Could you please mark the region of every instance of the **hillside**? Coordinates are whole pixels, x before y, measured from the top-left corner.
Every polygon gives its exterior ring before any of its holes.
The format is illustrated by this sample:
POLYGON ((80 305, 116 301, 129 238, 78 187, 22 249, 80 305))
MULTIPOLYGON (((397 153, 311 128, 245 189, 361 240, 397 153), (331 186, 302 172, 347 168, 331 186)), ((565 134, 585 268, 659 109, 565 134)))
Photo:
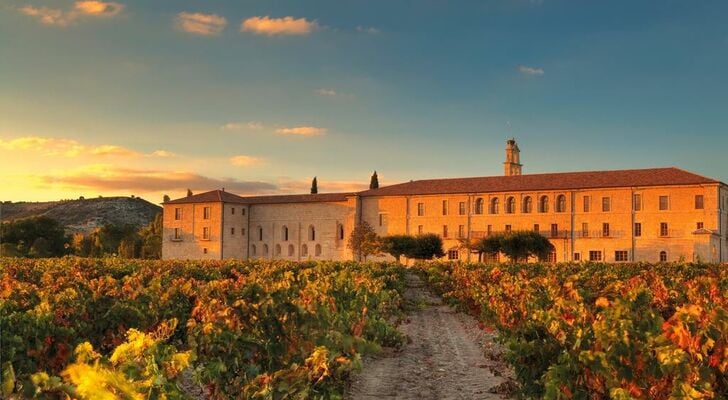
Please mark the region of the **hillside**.
POLYGON ((119 225, 130 224, 139 227, 149 224, 157 214, 161 212, 162 208, 141 198, 135 197, 104 197, 98 198, 44 202, 17 202, 11 203, 7 202, 2 204, 2 221, 8 221, 37 216, 47 216, 60 222, 65 228, 68 233, 84 232, 88 233, 98 227, 108 224, 115 224, 119 225))

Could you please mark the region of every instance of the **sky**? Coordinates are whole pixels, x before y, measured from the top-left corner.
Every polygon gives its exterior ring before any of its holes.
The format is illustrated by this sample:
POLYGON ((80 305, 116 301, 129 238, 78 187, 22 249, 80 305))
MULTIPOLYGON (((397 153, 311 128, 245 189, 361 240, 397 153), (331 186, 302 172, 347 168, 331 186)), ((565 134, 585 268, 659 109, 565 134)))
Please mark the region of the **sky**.
POLYGON ((187 187, 196 192, 220 188, 243 195, 308 192, 312 177, 317 175, 320 193, 364 189, 375 169, 383 185, 416 179, 501 175, 506 138, 517 138, 525 173, 676 166, 727 182, 728 170, 728 1, 699 1, 417 0, 267 0, 147 1, 3 0, 0 4, 0 200, 32 201, 133 194, 154 202, 184 196, 187 187))

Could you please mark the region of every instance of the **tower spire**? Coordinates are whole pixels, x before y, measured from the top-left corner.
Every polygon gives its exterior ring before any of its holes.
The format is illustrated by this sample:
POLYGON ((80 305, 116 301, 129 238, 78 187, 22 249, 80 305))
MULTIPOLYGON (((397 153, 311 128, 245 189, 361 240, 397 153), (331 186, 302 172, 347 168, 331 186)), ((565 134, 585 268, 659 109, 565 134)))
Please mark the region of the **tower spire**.
POLYGON ((506 152, 506 159, 504 163, 504 172, 505 176, 517 176, 522 174, 522 165, 520 162, 520 150, 516 142, 515 138, 507 139, 506 152))

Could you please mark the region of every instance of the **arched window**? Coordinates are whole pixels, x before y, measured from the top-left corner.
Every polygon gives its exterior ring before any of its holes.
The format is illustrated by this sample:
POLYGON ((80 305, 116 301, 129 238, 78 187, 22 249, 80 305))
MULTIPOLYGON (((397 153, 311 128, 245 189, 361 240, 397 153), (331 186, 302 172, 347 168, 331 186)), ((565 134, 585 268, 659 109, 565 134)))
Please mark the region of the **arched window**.
POLYGON ((251 254, 252 256, 256 256, 257 254, 257 249, 255 245, 252 245, 251 248, 251 254))
POLYGON ((277 256, 281 255, 282 251, 281 246, 280 244, 276 244, 275 249, 275 255, 277 256))
POLYGON ((545 196, 541 196, 539 200, 539 212, 542 213, 547 213, 548 211, 549 206, 548 201, 548 197, 544 195, 545 196))
POLYGON ((516 207, 516 202, 515 198, 511 196, 507 198, 506 205, 506 213, 511 214, 515 213, 516 207))
POLYGON ((562 194, 557 197, 556 206, 556 212, 565 212, 566 210, 566 196, 562 194))
POLYGON ((338 236, 339 240, 344 240, 344 236, 345 236, 344 232, 344 228, 343 224, 339 224, 338 227, 338 236))
POLYGON ((661 262, 667 262, 668 258, 667 256, 667 252, 665 251, 661 251, 659 254, 660 263, 661 262))
POLYGON ((531 213, 532 211, 533 204, 532 203, 532 198, 529 196, 528 196, 523 199, 523 213, 531 213))
POLYGON ((482 198, 478 198, 475 202, 475 214, 483 214, 484 212, 484 201, 482 198))
POLYGON ((283 241, 288 241, 289 239, 289 232, 288 227, 284 225, 282 228, 281 237, 283 241))
POLYGON ((498 214, 499 212, 499 199, 497 198, 492 198, 490 202, 490 211, 489 209, 490 214, 498 214))
POLYGON ((288 247, 288 256, 290 257, 294 256, 295 252, 295 249, 293 244, 290 244, 288 247))
POLYGON ((263 253, 266 257, 269 253, 269 248, 267 244, 264 244, 263 247, 263 253))
POLYGON ((303 244, 301 248, 301 256, 306 257, 308 256, 308 248, 306 244, 303 244))
POLYGON ((322 249, 320 244, 316 244, 315 247, 315 256, 321 256, 322 250, 322 249))
POLYGON ((311 241, 315 241, 316 239, 316 231, 314 226, 312 225, 310 225, 308 231, 308 240, 311 241))
POLYGON ((261 241, 263 240, 263 228, 260 226, 257 227, 258 231, 258 240, 261 241))

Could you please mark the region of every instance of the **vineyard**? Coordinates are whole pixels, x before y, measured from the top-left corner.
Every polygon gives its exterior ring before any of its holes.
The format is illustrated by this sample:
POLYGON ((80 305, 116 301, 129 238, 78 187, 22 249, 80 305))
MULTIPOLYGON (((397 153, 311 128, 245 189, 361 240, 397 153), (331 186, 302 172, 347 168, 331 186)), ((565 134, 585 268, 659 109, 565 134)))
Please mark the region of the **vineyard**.
POLYGON ((727 266, 675 264, 616 264, 504 265, 494 266, 451 264, 428 264, 420 267, 432 288, 448 300, 478 317, 486 329, 498 329, 500 340, 506 348, 506 359, 513 367, 525 397, 557 399, 728 399, 728 270, 727 266))
POLYGON ((60 259, 0 259, 0 355, 2 363, 2 398, 161 399, 201 398, 314 399, 340 399, 343 387, 351 372, 359 366, 363 354, 376 351, 382 346, 397 346, 405 339, 388 321, 400 314, 405 270, 397 265, 344 262, 297 263, 281 262, 185 262, 66 258, 60 259))

